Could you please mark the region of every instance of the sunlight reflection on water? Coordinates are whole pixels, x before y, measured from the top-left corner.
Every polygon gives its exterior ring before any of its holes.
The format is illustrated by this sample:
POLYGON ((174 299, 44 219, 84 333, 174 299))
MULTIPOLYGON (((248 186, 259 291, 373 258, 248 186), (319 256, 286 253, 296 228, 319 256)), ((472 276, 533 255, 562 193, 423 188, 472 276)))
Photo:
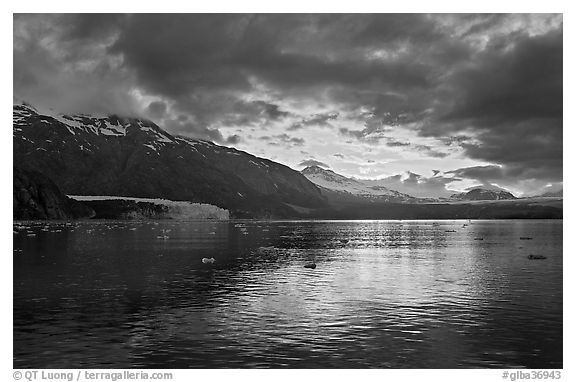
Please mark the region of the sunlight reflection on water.
POLYGON ((562 221, 328 221, 151 222, 14 223, 14 367, 53 368, 93 367, 208 368, 232 367, 425 368, 498 367, 562 368, 562 221), (546 255, 547 260, 528 261, 528 254, 546 255), (202 264, 202 257, 215 257, 215 264, 202 264), (307 262, 316 262, 317 269, 303 268, 307 262))

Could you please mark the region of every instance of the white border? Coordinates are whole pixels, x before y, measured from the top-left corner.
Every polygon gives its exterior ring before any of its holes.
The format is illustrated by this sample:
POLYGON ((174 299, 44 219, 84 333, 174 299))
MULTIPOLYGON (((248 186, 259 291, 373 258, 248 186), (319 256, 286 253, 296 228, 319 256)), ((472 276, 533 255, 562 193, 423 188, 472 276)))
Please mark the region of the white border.
MULTIPOLYGON (((12 45, 12 13, 109 12, 193 13, 247 13, 251 12, 268 13, 310 12, 337 13, 388 13, 407 12, 460 13, 464 12, 475 13, 493 12, 504 13, 564 13, 564 108, 565 112, 564 131, 564 162, 569 170, 564 173, 564 189, 566 200, 564 204, 565 223, 564 228, 564 366, 562 380, 570 380, 573 368, 570 362, 574 335, 574 309, 573 298, 574 246, 569 239, 575 228, 572 219, 574 210, 573 193, 574 188, 573 177, 574 151, 572 147, 576 125, 571 107, 575 104, 572 90, 576 84, 574 80, 574 48, 576 44, 574 37, 574 1, 521 1, 485 0, 481 2, 468 2, 451 0, 423 1, 398 1, 394 2, 359 0, 335 2, 326 0, 320 1, 292 0, 281 4, 268 0, 218 1, 199 3, 191 1, 169 0, 158 2, 100 0, 91 2, 26 0, 28 1, 2 3, 3 11, 1 15, 2 35, 2 47, 8 52, 12 45)), ((361 378, 365 380, 418 381, 502 381, 502 370, 275 370, 271 371, 253 370, 175 370, 176 381, 192 381, 204 378, 240 381, 267 381, 272 378, 289 381, 296 379, 312 380, 329 379, 345 380, 361 378)), ((2 344, 0 356, 2 381, 12 380, 12 279, 11 220, 8 216, 10 206, 9 183, 12 176, 12 140, 9 127, 12 123, 12 111, 8 84, 12 84, 13 62, 8 53, 1 62, 4 90, 2 94, 2 119, 5 123, 1 138, 1 174, 7 184, 1 188, 4 211, 0 233, 5 247, 2 258, 2 299, 5 308, 2 317, 2 344)))

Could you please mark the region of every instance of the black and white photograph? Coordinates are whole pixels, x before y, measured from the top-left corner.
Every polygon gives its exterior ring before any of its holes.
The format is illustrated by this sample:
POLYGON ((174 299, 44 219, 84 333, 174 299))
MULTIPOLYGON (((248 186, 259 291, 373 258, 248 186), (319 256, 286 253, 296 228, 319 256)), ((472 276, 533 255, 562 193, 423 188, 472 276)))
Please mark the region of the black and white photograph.
POLYGON ((13 379, 89 381, 89 370, 156 370, 155 376, 140 379, 176 379, 167 371, 180 369, 492 369, 491 380, 563 380, 563 13, 13 13, 13 98, 12 172, 13 175, 12 318, 13 379), (52 370, 51 373, 29 379, 25 370, 52 370))

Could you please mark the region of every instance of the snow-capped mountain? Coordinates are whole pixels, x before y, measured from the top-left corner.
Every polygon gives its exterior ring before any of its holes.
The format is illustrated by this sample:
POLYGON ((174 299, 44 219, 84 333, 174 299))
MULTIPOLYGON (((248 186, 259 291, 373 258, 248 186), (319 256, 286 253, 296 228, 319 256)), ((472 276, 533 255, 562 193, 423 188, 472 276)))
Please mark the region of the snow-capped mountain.
POLYGON ((350 195, 361 198, 381 201, 398 202, 415 202, 416 198, 387 188, 382 186, 370 184, 359 179, 349 178, 342 175, 338 174, 331 170, 324 169, 318 166, 308 166, 300 172, 312 182, 325 189, 344 195, 350 195))
POLYGON ((284 165, 231 148, 217 145, 207 141, 171 135, 150 121, 134 118, 125 118, 116 116, 96 117, 85 115, 43 115, 28 104, 18 104, 13 106, 13 132, 14 164, 26 170, 36 170, 53 180, 65 194, 82 195, 112 195, 151 198, 162 198, 212 204, 230 210, 233 216, 284 216, 295 212, 291 206, 299 206, 311 208, 324 206, 325 200, 318 188, 301 174, 284 165))
POLYGON ((459 200, 504 200, 517 199, 513 194, 506 190, 499 187, 493 186, 479 186, 470 188, 465 192, 452 195, 450 199, 459 200))

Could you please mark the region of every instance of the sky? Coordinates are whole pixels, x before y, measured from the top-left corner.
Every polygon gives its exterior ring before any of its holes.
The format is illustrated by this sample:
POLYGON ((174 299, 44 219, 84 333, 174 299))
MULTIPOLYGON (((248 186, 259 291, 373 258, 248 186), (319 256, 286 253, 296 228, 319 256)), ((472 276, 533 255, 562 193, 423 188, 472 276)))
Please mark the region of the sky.
POLYGON ((346 176, 367 179, 381 179, 388 187, 421 196, 446 196, 476 185, 504 187, 519 197, 562 189, 563 125, 563 15, 555 14, 137 14, 15 14, 13 21, 13 98, 27 101, 41 110, 75 113, 130 115, 150 119, 172 134, 206 139, 282 163, 299 170, 308 165, 319 165, 346 176))

